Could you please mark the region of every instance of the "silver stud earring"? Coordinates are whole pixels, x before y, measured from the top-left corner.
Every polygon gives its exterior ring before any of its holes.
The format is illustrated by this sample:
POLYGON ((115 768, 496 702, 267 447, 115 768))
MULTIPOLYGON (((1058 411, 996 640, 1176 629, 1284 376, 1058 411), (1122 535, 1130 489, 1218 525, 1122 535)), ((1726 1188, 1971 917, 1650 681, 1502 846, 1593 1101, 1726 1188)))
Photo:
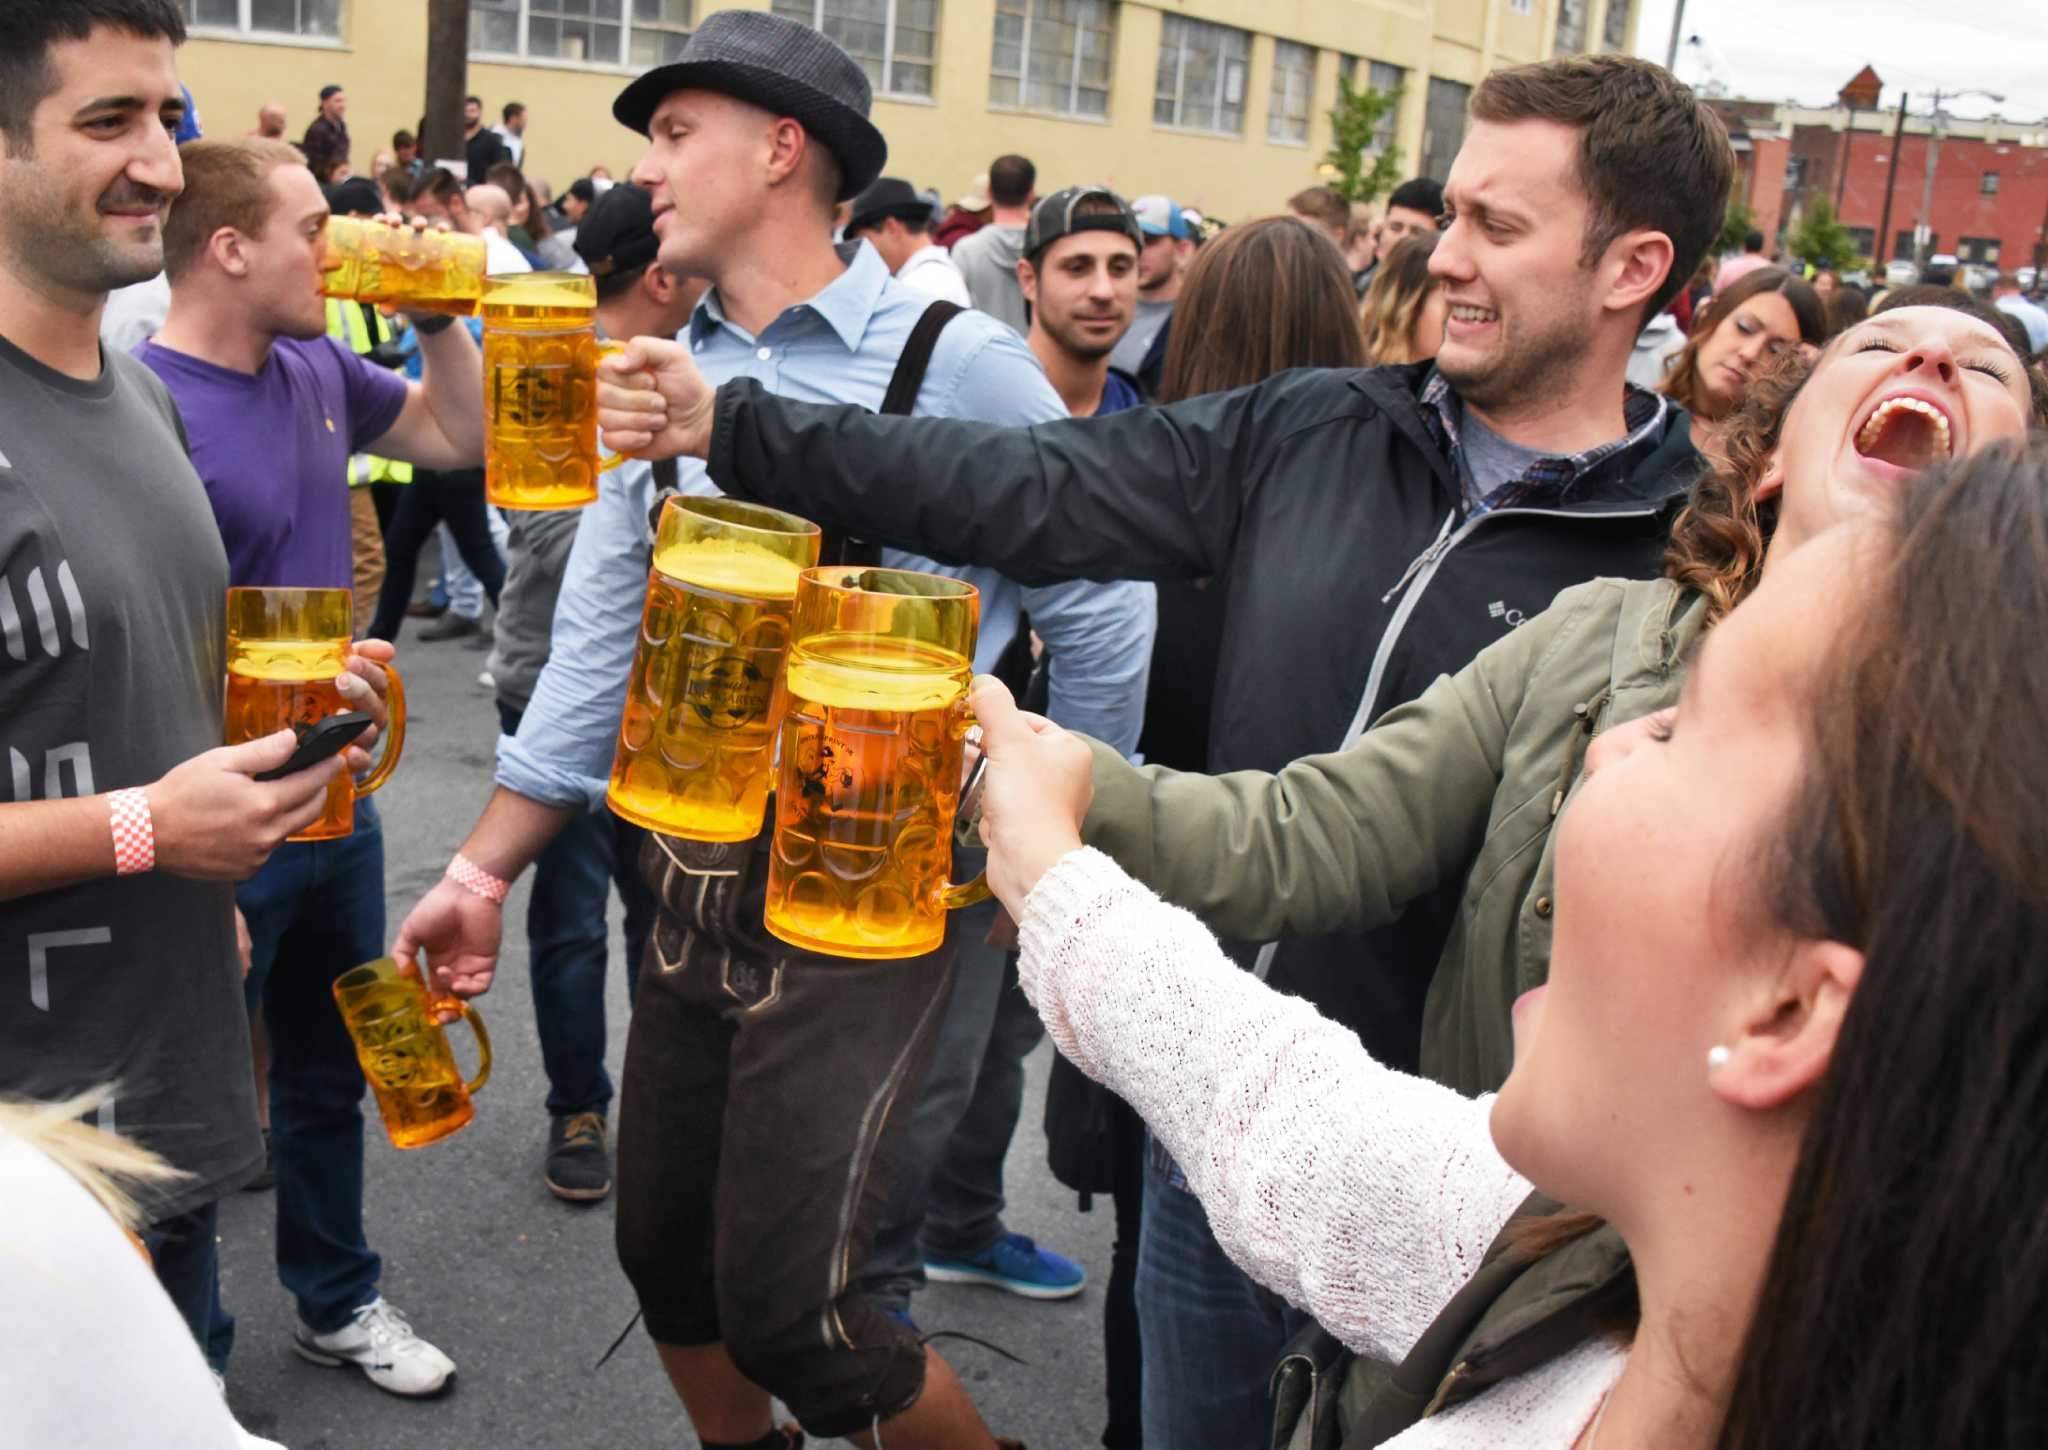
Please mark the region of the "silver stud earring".
POLYGON ((1710 1071, 1717 1070, 1726 1066, 1732 1061, 1732 1050, 1724 1045, 1715 1045, 1709 1049, 1707 1056, 1707 1062, 1710 1071))

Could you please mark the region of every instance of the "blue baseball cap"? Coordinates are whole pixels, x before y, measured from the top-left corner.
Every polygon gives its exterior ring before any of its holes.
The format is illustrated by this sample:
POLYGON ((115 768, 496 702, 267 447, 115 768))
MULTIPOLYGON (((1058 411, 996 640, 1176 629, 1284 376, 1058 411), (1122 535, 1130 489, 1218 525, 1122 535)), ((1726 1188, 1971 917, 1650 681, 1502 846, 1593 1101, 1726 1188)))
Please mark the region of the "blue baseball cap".
POLYGON ((1176 239, 1187 239, 1191 234, 1180 208, 1169 198, 1163 195, 1154 194, 1138 198, 1131 204, 1141 231, 1149 237, 1166 236, 1176 239))

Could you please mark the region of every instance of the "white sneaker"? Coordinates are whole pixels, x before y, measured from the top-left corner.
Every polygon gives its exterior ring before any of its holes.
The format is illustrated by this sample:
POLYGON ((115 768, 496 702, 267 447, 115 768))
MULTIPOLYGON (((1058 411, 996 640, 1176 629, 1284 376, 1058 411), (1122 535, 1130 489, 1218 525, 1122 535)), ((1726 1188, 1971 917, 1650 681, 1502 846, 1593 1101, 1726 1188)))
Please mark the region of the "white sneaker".
POLYGON ((390 1393, 410 1397, 430 1396, 441 1391, 456 1372, 456 1366, 442 1351, 418 1337, 404 1316, 381 1297, 355 1310, 350 1323, 331 1333, 317 1334, 301 1322, 294 1330, 294 1351, 312 1363, 332 1367, 351 1363, 362 1369, 372 1384, 390 1393))

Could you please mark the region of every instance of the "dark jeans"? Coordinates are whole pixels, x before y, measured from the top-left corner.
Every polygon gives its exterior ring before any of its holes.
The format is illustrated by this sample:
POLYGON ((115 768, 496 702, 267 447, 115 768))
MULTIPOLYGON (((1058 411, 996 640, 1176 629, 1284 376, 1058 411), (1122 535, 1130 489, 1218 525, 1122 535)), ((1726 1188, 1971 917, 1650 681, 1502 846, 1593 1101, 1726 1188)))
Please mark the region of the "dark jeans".
POLYGON ((1148 1135, 1142 1118, 1121 1098, 1112 1098, 1110 1110, 1115 1129, 1115 1178, 1113 1191, 1115 1230, 1111 1269, 1104 1297, 1104 1352, 1106 1372, 1107 1423, 1101 1443, 1108 1450, 1139 1450, 1144 1443, 1142 1414, 1143 1348, 1135 1291, 1142 1227, 1148 1135))
POLYGON ((211 1203, 185 1214, 148 1225, 139 1232, 152 1257, 157 1279, 199 1344, 211 1370, 224 1375, 234 1336, 235 1322, 220 1303, 217 1243, 217 1203, 211 1203))
POLYGON ((402 489, 396 514, 386 535, 387 572, 368 634, 375 639, 396 640, 415 584, 418 555, 438 522, 447 522, 464 563, 476 574, 495 607, 505 578, 505 566, 492 539, 487 521, 483 471, 478 469, 444 473, 427 470, 416 470, 414 482, 402 489))
MULTIPOLYGON (((527 914, 531 987, 543 1062, 548 1081, 547 1110, 552 1116, 607 1110, 615 1091, 604 1062, 607 1040, 605 1001, 608 937, 606 910, 609 891, 615 883, 625 908, 624 930, 629 1003, 635 994, 637 971, 653 923, 655 902, 638 871, 639 854, 647 832, 604 809, 577 811, 536 861, 527 914)), ((504 733, 516 734, 522 713, 500 702, 498 709, 504 733)))
POLYGON ((352 836, 330 841, 283 844, 236 894, 252 938, 252 966, 245 985, 252 1017, 260 1007, 268 1035, 272 1149, 276 1174, 277 1264, 280 1281, 296 1297, 300 1318, 315 1332, 331 1332, 346 1323, 354 1309, 376 1298, 381 1263, 365 1242, 363 1217, 363 1075, 330 989, 340 974, 385 953, 384 844, 374 803, 359 801, 352 836))
MULTIPOLYGON (((885 1309, 907 1310, 912 1292, 923 1286, 925 1258, 972 1259, 994 1246, 1005 1235, 1003 1167, 1021 1111, 1024 1085, 1023 1060, 1043 1036, 1043 1025, 1018 985, 1015 956, 983 941, 1000 907, 990 902, 956 913, 960 947, 951 1002, 941 1025, 933 1063, 911 1124, 909 1142, 863 1279, 863 1288, 885 1309)), ((981 853, 958 850, 955 876, 962 877, 981 866, 981 853)))
POLYGON ((1149 1155, 1135 1289, 1143 1349, 1143 1436, 1146 1444, 1178 1450, 1235 1450, 1268 1443, 1273 1432, 1269 1377, 1285 1345, 1310 1317, 1252 1281, 1218 1246, 1199 1199, 1182 1185, 1170 1158, 1154 1143, 1149 1155))

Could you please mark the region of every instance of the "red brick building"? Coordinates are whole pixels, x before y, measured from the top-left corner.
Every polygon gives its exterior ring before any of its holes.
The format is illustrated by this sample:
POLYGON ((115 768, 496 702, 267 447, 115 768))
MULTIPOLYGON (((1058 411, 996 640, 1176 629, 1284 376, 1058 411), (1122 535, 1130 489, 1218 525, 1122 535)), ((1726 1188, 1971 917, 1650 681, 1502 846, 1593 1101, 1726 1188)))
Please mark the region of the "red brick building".
MULTIPOLYGON (((1741 169, 1735 193, 1750 206, 1767 238, 1782 235, 1801 208, 1818 198, 1839 199, 1839 215, 1866 255, 1879 256, 1877 235, 1894 146, 1895 111, 1857 112, 1853 131, 1847 129, 1848 112, 1739 100, 1711 101, 1729 127, 1741 169)), ((2048 240, 2048 124, 1950 120, 1946 122, 1937 155, 1928 253, 1951 253, 1963 261, 2011 268, 2041 262, 2048 240)), ((1884 258, 1910 257, 1927 179, 1929 124, 1925 117, 1909 115, 1899 154, 1884 258)))

